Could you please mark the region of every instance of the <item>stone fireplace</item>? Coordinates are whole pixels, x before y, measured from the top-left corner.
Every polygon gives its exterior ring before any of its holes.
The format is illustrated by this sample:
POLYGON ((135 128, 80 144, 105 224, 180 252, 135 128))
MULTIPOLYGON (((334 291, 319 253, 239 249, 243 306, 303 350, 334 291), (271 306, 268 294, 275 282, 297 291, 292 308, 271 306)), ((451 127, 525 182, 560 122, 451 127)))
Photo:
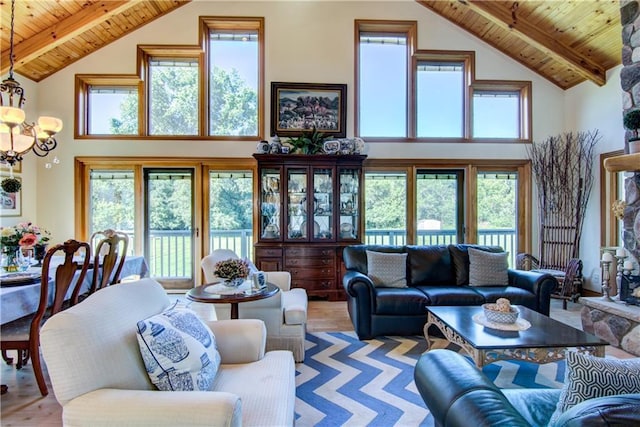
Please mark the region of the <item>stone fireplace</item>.
MULTIPOLYGON (((636 0, 620 0, 620 7, 622 30, 622 40, 623 44, 622 55, 621 85, 623 93, 623 113, 632 109, 640 109, 640 2, 636 0)), ((635 258, 636 264, 640 259, 640 153, 624 155, 626 162, 612 171, 621 172, 631 172, 625 180, 625 195, 626 207, 624 213, 622 237, 625 249, 635 258)), ((625 140, 625 153, 629 153, 629 145, 628 140, 632 133, 628 130, 625 140)))

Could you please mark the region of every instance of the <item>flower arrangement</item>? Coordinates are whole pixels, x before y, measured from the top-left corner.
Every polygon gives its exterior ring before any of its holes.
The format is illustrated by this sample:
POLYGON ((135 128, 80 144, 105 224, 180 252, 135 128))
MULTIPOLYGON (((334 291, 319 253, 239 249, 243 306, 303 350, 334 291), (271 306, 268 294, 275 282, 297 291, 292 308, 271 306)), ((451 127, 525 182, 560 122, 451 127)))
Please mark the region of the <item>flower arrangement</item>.
POLYGON ((247 278, 249 273, 249 265, 247 261, 243 259, 229 259, 220 261, 215 265, 215 269, 214 274, 219 277, 225 279, 233 280, 239 278, 247 278))
POLYGON ((0 242, 3 247, 15 247, 19 246, 24 247, 31 247, 37 244, 46 244, 50 239, 50 232, 43 228, 37 226, 30 222, 23 222, 10 227, 0 227, 0 242))
POLYGON ((612 203, 612 207, 611 208, 614 215, 618 220, 623 220, 624 216, 624 211, 626 207, 626 202, 623 200, 617 200, 612 203))

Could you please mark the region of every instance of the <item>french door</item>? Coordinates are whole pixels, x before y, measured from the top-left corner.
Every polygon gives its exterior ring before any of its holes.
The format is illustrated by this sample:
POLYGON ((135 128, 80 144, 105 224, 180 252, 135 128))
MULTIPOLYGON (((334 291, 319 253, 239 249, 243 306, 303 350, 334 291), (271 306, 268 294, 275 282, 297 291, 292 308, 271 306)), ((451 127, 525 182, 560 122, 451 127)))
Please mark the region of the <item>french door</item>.
POLYGON ((195 226, 194 205, 194 168, 145 168, 143 173, 144 193, 144 254, 149 266, 151 276, 169 289, 185 289, 193 287, 196 266, 199 270, 199 262, 196 264, 196 242, 199 238, 198 230, 195 226))

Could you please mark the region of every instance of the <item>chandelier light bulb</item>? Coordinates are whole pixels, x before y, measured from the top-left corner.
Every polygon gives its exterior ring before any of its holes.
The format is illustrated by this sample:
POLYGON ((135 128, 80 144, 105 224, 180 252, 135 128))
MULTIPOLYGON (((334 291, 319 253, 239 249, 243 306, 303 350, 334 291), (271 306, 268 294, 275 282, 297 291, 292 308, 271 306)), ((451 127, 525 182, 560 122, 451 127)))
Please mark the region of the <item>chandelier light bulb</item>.
POLYGON ((0 109, 0 121, 7 124, 11 127, 12 126, 16 126, 22 124, 25 120, 26 116, 24 110, 14 107, 1 106, 0 109))
POLYGON ((38 124, 41 129, 45 132, 50 135, 57 133, 62 130, 63 124, 62 120, 54 117, 46 116, 42 116, 38 118, 38 124))

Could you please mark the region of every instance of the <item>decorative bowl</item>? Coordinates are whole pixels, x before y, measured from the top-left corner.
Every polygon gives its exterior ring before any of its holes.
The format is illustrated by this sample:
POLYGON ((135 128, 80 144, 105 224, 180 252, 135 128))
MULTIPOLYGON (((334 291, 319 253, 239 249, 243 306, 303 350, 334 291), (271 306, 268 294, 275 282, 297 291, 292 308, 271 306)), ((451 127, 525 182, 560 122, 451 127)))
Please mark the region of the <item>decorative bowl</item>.
POLYGON ((494 304, 483 304, 482 306, 486 319, 491 322, 506 324, 512 324, 516 322, 519 315, 519 311, 514 307, 510 307, 511 311, 509 312, 498 311, 495 309, 496 305, 494 304))

